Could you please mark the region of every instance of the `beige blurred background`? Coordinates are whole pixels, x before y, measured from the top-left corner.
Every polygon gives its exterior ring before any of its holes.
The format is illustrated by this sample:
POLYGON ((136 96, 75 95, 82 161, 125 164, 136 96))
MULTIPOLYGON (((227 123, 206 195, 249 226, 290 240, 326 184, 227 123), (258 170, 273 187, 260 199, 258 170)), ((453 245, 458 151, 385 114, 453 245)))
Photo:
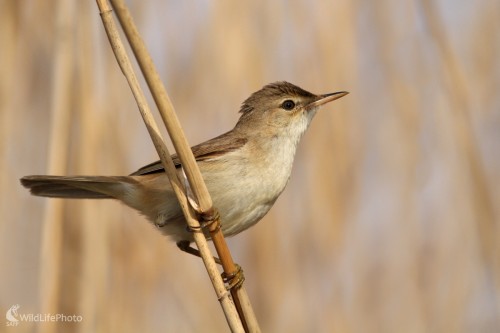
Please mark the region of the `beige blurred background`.
MULTIPOLYGON (((317 94, 347 89, 352 94, 325 107, 317 116, 300 144, 290 184, 269 214, 255 227, 229 241, 235 260, 245 268, 247 288, 263 332, 500 332, 500 3, 496 1, 308 1, 149 1, 130 1, 130 9, 156 63, 190 142, 195 144, 228 130, 236 123, 240 102, 269 81, 287 80, 317 94)), ((182 253, 136 212, 113 201, 63 201, 31 197, 17 179, 28 174, 85 174, 124 175, 157 158, 130 92, 112 54, 94 1, 4 1, 0 2, 0 306, 1 317, 13 304, 20 304, 19 313, 38 313, 51 308, 62 314, 82 315, 82 323, 22 323, 16 328, 0 323, 0 332, 223 332, 229 329, 200 260, 182 253)))

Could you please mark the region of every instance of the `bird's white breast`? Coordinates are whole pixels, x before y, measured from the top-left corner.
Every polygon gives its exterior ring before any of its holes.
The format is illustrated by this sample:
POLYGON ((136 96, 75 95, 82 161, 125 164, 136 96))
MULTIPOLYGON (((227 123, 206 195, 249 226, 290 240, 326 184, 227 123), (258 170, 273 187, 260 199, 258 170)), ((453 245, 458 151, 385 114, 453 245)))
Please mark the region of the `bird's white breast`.
POLYGON ((218 159, 201 163, 202 172, 215 205, 221 214, 223 232, 228 236, 236 234, 248 228, 256 223, 267 213, 284 189, 290 177, 298 139, 270 138, 259 143, 249 143, 237 151, 231 152, 218 159))

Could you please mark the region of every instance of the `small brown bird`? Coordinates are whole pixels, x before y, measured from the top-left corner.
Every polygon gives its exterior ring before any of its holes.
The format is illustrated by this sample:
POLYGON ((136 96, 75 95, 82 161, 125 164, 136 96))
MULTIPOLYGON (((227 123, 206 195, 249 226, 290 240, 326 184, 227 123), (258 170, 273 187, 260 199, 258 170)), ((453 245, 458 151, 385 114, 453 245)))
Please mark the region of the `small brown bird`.
MULTIPOLYGON (((308 127, 316 112, 321 105, 345 96, 348 92, 341 92, 319 95, 313 94, 287 82, 277 82, 265 86, 243 102, 240 111, 241 115, 235 127, 231 131, 193 147, 192 150, 215 206, 220 212, 223 233, 226 237, 238 234, 256 223, 267 213, 284 189, 289 179, 298 142, 308 127)), ((21 179, 21 183, 37 196, 61 198, 89 198, 94 199, 111 198, 119 200, 143 214, 153 223, 161 228, 162 232, 171 237, 179 244, 189 244, 193 239, 192 234, 188 229, 182 212, 160 161, 148 165, 127 176, 26 176, 21 179)), ((180 173, 180 162, 175 154, 171 156, 180 173)))

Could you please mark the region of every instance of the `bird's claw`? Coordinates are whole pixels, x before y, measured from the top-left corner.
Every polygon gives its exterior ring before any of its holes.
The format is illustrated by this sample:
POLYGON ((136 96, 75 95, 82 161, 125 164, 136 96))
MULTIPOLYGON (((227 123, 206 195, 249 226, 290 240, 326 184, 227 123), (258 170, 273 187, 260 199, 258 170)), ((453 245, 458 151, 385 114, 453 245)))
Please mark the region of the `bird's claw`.
POLYGON ((221 276, 225 284, 226 283, 227 284, 226 289, 229 290, 235 288, 237 289, 241 287, 245 279, 242 268, 237 264, 235 264, 236 268, 235 272, 230 273, 222 272, 221 276))

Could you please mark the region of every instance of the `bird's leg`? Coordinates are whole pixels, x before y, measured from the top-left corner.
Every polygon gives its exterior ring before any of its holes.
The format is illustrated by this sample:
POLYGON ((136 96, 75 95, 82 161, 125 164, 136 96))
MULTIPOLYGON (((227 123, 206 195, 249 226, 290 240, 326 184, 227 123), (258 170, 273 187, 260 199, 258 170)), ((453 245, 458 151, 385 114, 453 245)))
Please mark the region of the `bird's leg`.
MULTIPOLYGON (((221 229, 220 216, 217 209, 213 208, 208 212, 204 212, 200 211, 195 208, 200 218, 201 216, 200 226, 195 228, 187 225, 187 229, 192 232, 201 232, 208 229, 210 236, 221 229)), ((234 265, 236 270, 232 272, 228 272, 224 271, 221 276, 225 284, 227 284, 227 289, 238 288, 243 284, 245 277, 244 279, 243 271, 239 265, 235 263, 234 265)), ((181 251, 200 257, 200 251, 190 245, 190 241, 178 241, 177 245, 181 251)), ((214 257, 215 262, 220 265, 223 266, 224 270, 226 269, 222 262, 218 257, 214 257)))
MULTIPOLYGON (((177 247, 182 251, 187 253, 201 258, 201 255, 199 250, 195 248, 190 245, 190 241, 180 241, 176 243, 177 247)), ((218 257, 214 257, 215 262, 220 265, 223 265, 218 257)))
MULTIPOLYGON (((245 279, 243 271, 239 265, 235 263, 236 271, 229 274, 225 272, 222 273, 221 276, 223 280, 227 285, 227 289, 229 290, 233 288, 239 288, 243 283, 245 279)), ((176 243, 180 250, 187 253, 201 258, 200 251, 190 245, 190 241, 180 241, 176 243)), ((217 264, 222 265, 221 261, 218 257, 214 257, 214 259, 217 264)))

